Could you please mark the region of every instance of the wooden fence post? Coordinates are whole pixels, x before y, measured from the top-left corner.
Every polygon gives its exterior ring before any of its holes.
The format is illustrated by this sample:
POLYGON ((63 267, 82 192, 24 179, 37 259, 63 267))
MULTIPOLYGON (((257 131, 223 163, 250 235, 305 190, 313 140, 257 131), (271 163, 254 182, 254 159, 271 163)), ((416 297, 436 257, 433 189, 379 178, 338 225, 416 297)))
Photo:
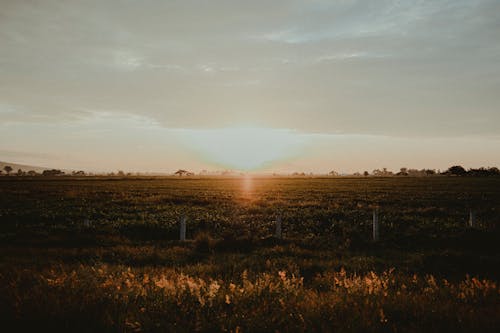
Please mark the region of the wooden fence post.
POLYGON ((281 213, 278 213, 277 217, 276 218, 276 223, 275 236, 276 238, 281 239, 282 237, 282 224, 281 213))
POLYGON ((378 240, 379 242, 379 221, 378 208, 375 208, 373 211, 373 241, 377 242, 378 240))
POLYGON ((186 221, 187 219, 185 215, 182 215, 180 219, 180 241, 185 241, 186 239, 186 221))
POLYGON ((472 228, 473 226, 474 228, 475 219, 475 215, 473 210, 471 209, 469 213, 469 215, 468 226, 472 228))

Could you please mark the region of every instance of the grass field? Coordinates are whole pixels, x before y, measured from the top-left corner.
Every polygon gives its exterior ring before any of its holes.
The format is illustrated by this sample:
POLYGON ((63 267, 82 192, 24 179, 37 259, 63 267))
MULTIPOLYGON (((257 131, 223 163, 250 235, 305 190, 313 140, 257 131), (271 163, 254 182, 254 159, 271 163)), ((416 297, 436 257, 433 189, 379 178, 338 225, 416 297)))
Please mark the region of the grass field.
POLYGON ((37 330, 95 332, 183 331, 284 332, 328 331, 345 332, 473 332, 497 332, 500 323, 500 177, 436 177, 415 178, 401 177, 381 178, 132 178, 66 177, 56 178, 0 177, 0 311, 3 323, 15 331, 37 330), (372 212, 375 207, 380 211, 380 241, 372 242, 372 212), (179 219, 187 216, 187 242, 179 242, 179 219), (277 216, 283 220, 283 239, 273 238, 277 216), (474 228, 466 227, 471 209, 475 216, 474 228))

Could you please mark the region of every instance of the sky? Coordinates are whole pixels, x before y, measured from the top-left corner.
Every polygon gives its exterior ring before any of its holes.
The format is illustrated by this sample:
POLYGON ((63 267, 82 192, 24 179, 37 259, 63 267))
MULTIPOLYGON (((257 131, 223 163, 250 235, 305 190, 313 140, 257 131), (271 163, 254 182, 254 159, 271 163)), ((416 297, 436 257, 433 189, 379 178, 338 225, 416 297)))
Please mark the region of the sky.
POLYGON ((152 172, 170 172, 181 168, 195 171, 228 169, 282 172, 354 172, 386 167, 395 171, 401 167, 443 169, 456 164, 471 167, 500 166, 500 0, 402 1, 321 1, 155 1, 151 0, 97 1, 28 1, 0 0, 0 160, 42 166, 99 171, 118 170, 152 172))

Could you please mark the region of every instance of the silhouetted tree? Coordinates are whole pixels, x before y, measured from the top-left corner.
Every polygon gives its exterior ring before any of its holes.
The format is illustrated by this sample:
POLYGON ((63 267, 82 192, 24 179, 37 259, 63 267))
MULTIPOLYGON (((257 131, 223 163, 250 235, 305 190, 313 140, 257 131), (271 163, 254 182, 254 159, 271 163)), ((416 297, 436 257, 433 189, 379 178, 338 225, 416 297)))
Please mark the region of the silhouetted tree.
POLYGON ((10 176, 10 173, 13 169, 11 166, 7 165, 3 167, 5 168, 4 169, 8 176, 9 174, 10 176))
POLYGON ((44 170, 42 173, 43 176, 57 176, 64 175, 64 172, 58 169, 53 169, 49 170, 44 170))
POLYGON ((400 168, 400 172, 396 173, 397 176, 406 176, 410 175, 408 173, 408 169, 404 167, 402 168, 400 168))
POLYGON ((444 173, 450 175, 462 176, 467 174, 467 171, 461 166, 452 166, 444 173))
POLYGON ((486 168, 482 167, 477 169, 472 169, 471 167, 467 173, 467 175, 474 176, 495 176, 500 175, 500 171, 498 168, 494 167, 486 168))
POLYGON ((368 171, 364 171, 363 175, 366 177, 369 176, 369 172, 368 171))
POLYGON ((495 176, 499 176, 500 174, 500 170, 496 167, 490 167, 488 170, 490 175, 495 176))
POLYGON ((180 169, 173 174, 175 175, 182 176, 186 175, 190 175, 188 174, 191 173, 186 170, 180 169))
POLYGON ((371 173, 375 176, 389 176, 393 175, 393 172, 389 171, 387 168, 383 168, 383 170, 377 169, 373 170, 373 173, 371 173))

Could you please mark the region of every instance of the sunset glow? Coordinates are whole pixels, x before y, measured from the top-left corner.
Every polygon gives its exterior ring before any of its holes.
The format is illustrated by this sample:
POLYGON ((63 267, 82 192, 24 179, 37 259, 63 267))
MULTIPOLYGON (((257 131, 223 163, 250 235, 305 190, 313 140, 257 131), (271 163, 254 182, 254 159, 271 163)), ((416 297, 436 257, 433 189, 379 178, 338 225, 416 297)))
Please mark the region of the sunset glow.
POLYGON ((255 170, 269 165, 274 162, 292 158, 300 153, 306 141, 305 138, 290 130, 252 127, 235 127, 233 128, 227 128, 207 130, 186 130, 180 131, 180 136, 184 141, 188 147, 198 152, 208 162, 217 164, 227 168, 231 168, 248 171, 255 170))

